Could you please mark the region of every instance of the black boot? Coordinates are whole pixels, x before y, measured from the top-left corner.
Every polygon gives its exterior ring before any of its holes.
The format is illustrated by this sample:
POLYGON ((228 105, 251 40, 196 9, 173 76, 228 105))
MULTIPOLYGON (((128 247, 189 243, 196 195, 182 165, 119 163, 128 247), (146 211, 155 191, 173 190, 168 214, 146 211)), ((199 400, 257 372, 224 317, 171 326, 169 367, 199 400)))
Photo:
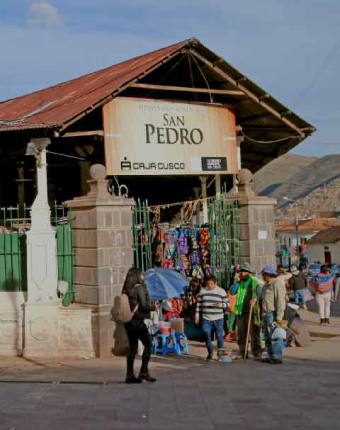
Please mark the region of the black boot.
POLYGON ((142 379, 138 378, 132 373, 128 373, 126 377, 126 381, 125 379, 126 384, 138 384, 142 383, 142 379))
POLYGON ((321 325, 325 323, 325 319, 320 319, 320 325, 321 325))
POLYGON ((213 350, 208 350, 208 355, 206 359, 206 361, 210 361, 213 360, 213 350))
POLYGON ((330 321, 327 317, 325 320, 324 318, 324 324, 326 324, 330 325, 330 321))
POLYGON ((148 382, 149 382, 153 383, 157 381, 157 379, 150 376, 149 372, 146 373, 141 373, 139 374, 139 378, 141 381, 144 380, 148 382))

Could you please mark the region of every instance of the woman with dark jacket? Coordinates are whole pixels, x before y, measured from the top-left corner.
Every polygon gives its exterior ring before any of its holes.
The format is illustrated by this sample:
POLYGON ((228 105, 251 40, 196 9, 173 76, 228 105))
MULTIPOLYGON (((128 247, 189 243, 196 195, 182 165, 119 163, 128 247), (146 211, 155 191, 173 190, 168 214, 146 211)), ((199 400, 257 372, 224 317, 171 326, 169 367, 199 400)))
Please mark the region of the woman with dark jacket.
POLYGON ((126 277, 123 289, 123 293, 127 294, 129 298, 130 309, 134 314, 132 320, 125 325, 129 341, 129 352, 127 358, 127 370, 126 383, 140 383, 144 380, 155 383, 156 379, 151 377, 148 370, 148 366, 151 354, 152 341, 148 330, 144 322, 145 319, 150 319, 150 312, 155 310, 155 306, 151 304, 149 295, 144 280, 144 276, 141 270, 137 268, 131 268, 126 277), (138 379, 134 374, 134 363, 138 348, 138 339, 142 342, 144 349, 142 359, 142 364, 138 379))

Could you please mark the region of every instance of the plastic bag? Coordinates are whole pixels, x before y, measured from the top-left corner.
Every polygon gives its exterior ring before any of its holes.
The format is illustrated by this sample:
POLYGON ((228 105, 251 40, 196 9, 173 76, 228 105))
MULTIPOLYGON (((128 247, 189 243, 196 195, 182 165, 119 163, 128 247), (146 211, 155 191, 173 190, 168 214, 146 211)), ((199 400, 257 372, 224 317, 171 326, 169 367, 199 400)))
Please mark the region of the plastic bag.
POLYGON ((281 327, 277 325, 273 325, 273 330, 271 334, 271 339, 274 340, 282 339, 285 340, 287 335, 286 330, 285 330, 281 327))

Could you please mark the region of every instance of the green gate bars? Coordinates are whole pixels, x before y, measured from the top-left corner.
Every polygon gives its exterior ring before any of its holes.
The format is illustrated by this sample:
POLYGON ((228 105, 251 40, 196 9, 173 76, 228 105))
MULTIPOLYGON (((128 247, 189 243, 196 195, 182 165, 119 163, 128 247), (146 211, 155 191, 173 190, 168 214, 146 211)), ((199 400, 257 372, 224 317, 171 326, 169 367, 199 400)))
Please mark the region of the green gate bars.
POLYGON ((52 224, 56 227, 57 249, 58 280, 67 281, 68 283, 68 292, 62 296, 62 302, 63 306, 68 306, 75 301, 74 280, 74 254, 72 242, 72 231, 70 223, 67 216, 67 211, 64 205, 59 205, 55 202, 53 210, 52 224))
MULTIPOLYGON (((24 204, 16 207, 4 208, 0 208, 0 292, 14 292, 27 291, 26 238, 26 234, 31 225, 30 210, 24 204)), ((57 252, 58 280, 68 281, 68 292, 62 296, 62 305, 67 306, 74 301, 74 276, 73 272, 74 264, 74 255, 72 243, 72 231, 67 216, 65 205, 58 205, 55 203, 52 211, 51 222, 56 230, 57 252)))
MULTIPOLYGON (((231 285, 234 267, 240 260, 239 221, 239 206, 236 200, 228 198, 225 192, 222 195, 208 201, 208 211, 210 234, 210 253, 212 273, 217 277, 220 285, 227 288, 231 285)), ((144 271, 152 268, 152 241, 150 215, 150 211, 147 201, 143 202, 138 200, 133 210, 133 232, 134 260, 135 266, 144 271)))
POLYGON ((19 207, 14 208, 1 208, 0 217, 1 215, 0 224, 0 292, 16 292, 27 291, 26 250, 26 231, 30 226, 26 223, 28 212, 26 207, 21 207, 19 212, 19 207))
POLYGON ((232 281, 231 277, 235 264, 239 263, 240 255, 239 232, 239 211, 238 202, 234 200, 228 200, 225 194, 208 202, 208 210, 210 233, 210 247, 212 272, 217 278, 220 285, 228 288, 232 281))
POLYGON ((135 267, 140 268, 143 272, 151 268, 152 268, 151 233, 150 212, 147 201, 143 202, 138 200, 133 210, 133 235, 134 257, 134 263, 135 267))

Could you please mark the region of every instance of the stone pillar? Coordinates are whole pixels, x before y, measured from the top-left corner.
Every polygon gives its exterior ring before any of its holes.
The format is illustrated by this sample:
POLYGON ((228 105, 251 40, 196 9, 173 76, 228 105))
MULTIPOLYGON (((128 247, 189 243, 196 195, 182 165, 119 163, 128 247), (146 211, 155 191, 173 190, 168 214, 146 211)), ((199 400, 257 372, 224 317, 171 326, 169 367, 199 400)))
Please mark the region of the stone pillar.
POLYGON ((274 210, 277 201, 266 197, 256 196, 253 190, 253 177, 251 172, 245 168, 239 171, 238 180, 238 192, 237 196, 240 206, 240 228, 241 250, 241 262, 249 262, 253 270, 259 273, 265 265, 271 265, 276 267, 276 256, 274 210))
POLYGON ((24 306, 25 316, 24 348, 23 353, 25 357, 48 357, 57 356, 58 352, 58 318, 59 300, 57 294, 57 284, 58 280, 57 271, 56 233, 50 222, 50 209, 48 204, 47 189, 46 154, 46 147, 51 143, 49 138, 39 138, 31 140, 35 144, 37 163, 37 185, 38 193, 32 206, 31 215, 31 228, 27 234, 27 277, 28 299, 24 306))
POLYGON ((110 319, 110 313, 115 296, 121 293, 127 271, 133 264, 132 213, 134 201, 123 197, 113 197, 108 193, 105 167, 101 165, 93 165, 90 170, 91 179, 88 181, 91 188, 86 196, 76 198, 68 202, 69 214, 72 226, 75 257, 75 282, 76 302, 92 309, 92 319, 95 354, 100 357, 106 357, 112 354, 114 324, 110 319))

